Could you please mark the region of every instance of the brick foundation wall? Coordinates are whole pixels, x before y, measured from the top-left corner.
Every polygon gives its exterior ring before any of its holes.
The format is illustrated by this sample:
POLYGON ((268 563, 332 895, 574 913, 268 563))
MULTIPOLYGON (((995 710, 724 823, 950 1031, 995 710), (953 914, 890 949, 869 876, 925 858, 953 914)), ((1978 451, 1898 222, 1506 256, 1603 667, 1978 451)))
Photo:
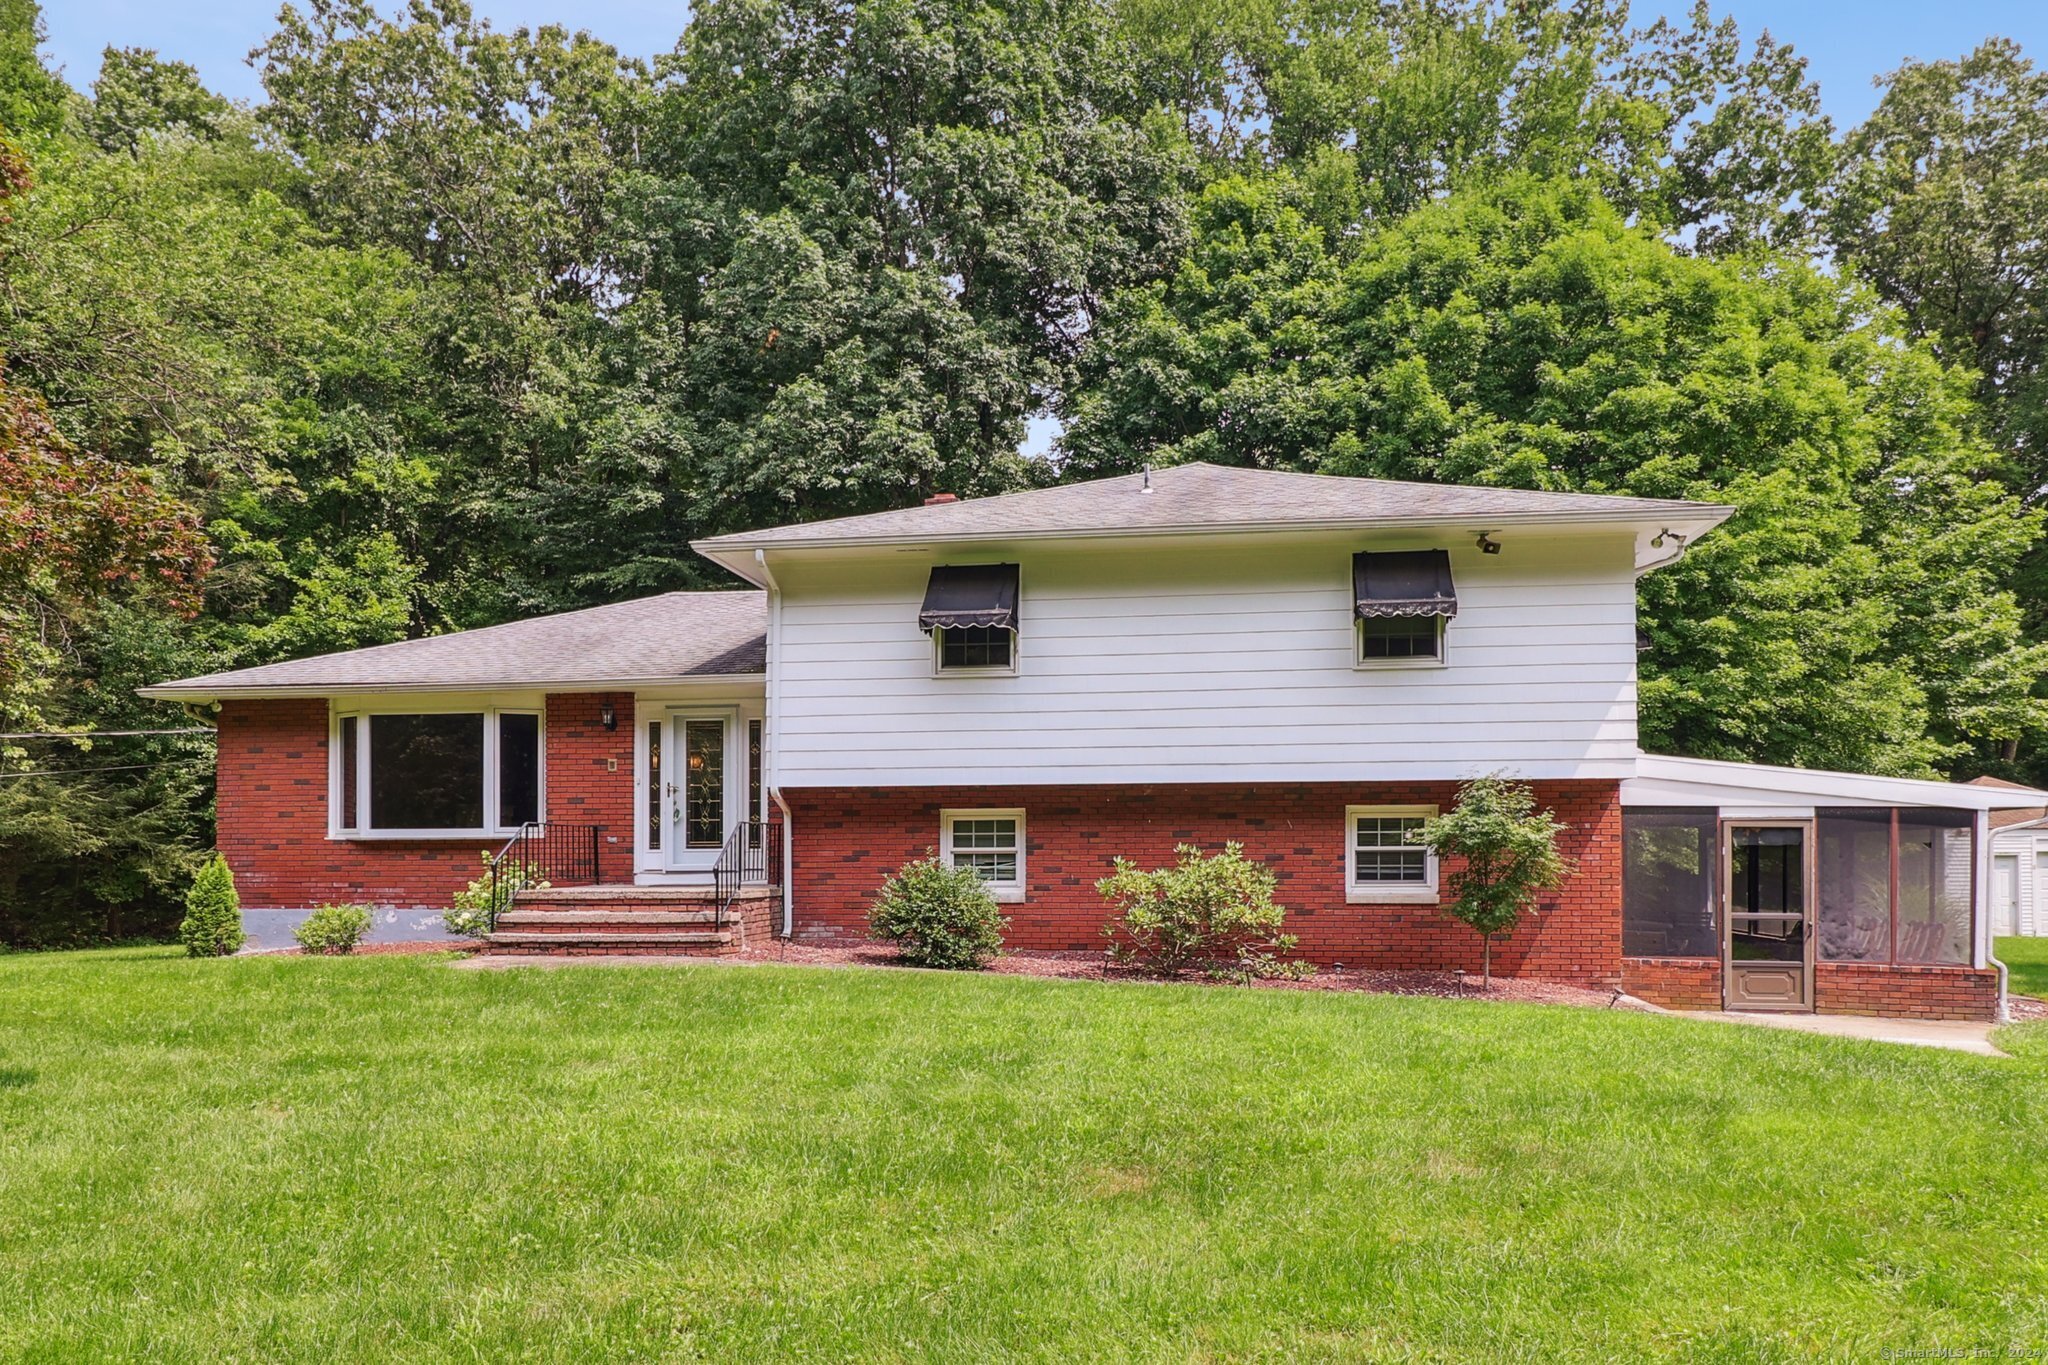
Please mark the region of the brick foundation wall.
MULTIPOLYGON (((880 883, 902 863, 939 847, 941 809, 1018 808, 1025 811, 1027 900, 1005 907, 1012 947, 1100 951, 1109 912, 1094 887, 1119 854, 1151 867, 1172 862, 1176 844, 1191 842, 1214 851, 1232 839, 1276 871, 1279 900, 1302 956, 1314 962, 1392 970, 1479 969, 1479 936, 1430 905, 1346 903, 1347 805, 1453 804, 1456 784, 1317 784, 785 790, 793 821, 795 926, 801 939, 864 937, 866 912, 880 883)), ((1536 783, 1538 799, 1570 826, 1560 845, 1577 863, 1575 874, 1509 939, 1495 943, 1496 972, 1609 986, 1620 983, 1620 795, 1614 782, 1536 783)))
POLYGON ((1627 957, 1622 960, 1622 987, 1631 995, 1668 1009, 1691 1010, 1719 1010, 1723 1003, 1722 970, 1720 960, 1656 957, 1627 957))
MULTIPOLYGON (((454 893, 480 874, 482 855, 503 845, 503 838, 397 841, 328 839, 328 704, 323 700, 225 701, 218 722, 217 845, 234 870, 242 903, 249 908, 301 909, 332 902, 359 902, 404 908, 445 907, 454 893)), ((602 825, 604 876, 626 880, 632 875, 632 695, 622 694, 553 694, 546 699, 546 804, 549 819, 602 825), (608 699, 622 719, 618 729, 606 732, 598 722, 598 709, 608 699)))
MULTIPOLYGON (((1988 1021, 1997 1017, 1997 971, 1957 967, 1899 966, 1818 962, 1815 966, 1814 987, 1818 1013, 1871 1015, 1888 1017, 1988 1021)), ((1717 959, 1623 958, 1622 987, 1631 994, 1666 1008, 1682 1010, 1718 1010, 1723 1006, 1722 967, 1717 959)))
POLYGON ((1816 1012, 1831 1014, 1858 1014, 1920 1019, 1990 1021, 1998 1017, 1998 976, 1994 968, 1880 965, 1819 962, 1815 967, 1816 1012))

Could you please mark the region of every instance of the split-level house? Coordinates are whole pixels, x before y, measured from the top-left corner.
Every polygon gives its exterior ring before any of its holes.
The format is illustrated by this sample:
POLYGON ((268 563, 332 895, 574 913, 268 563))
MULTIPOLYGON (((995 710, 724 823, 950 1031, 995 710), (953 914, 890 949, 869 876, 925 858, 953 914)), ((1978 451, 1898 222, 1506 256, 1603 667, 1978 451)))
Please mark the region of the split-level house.
POLYGON ((1440 912, 1449 873, 1408 836, 1479 773, 1525 778, 1561 821, 1572 873, 1495 955, 1506 972, 1620 987, 1667 1005, 1996 1017, 2004 999, 1985 914, 1988 812, 2048 803, 2042 792, 1653 756, 1638 749, 1636 583, 1712 532, 1731 509, 1688 502, 1336 478, 1194 464, 1073 485, 715 537, 693 547, 751 588, 669 594, 506 625, 165 683, 146 694, 185 702, 218 724, 218 839, 251 909, 292 911, 339 901, 431 914, 488 865, 544 881, 500 917, 491 947, 505 952, 723 951, 750 937, 855 938, 883 879, 927 852, 975 869, 1004 904, 1013 947, 1099 950, 1108 913, 1095 887, 1118 855, 1159 866, 1182 844, 1238 844, 1272 869, 1301 955, 1318 963, 1394 969, 1477 968, 1478 937, 1440 912))

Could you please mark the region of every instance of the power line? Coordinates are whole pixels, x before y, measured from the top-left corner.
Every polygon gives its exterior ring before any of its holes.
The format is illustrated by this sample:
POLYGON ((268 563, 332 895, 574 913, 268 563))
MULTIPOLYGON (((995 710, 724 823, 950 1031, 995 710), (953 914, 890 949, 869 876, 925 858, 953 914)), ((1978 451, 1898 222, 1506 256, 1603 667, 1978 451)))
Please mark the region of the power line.
POLYGON ((59 769, 31 770, 16 772, 0 772, 0 780, 17 779, 35 777, 149 770, 195 763, 212 763, 212 759, 207 756, 190 756, 185 758, 167 760, 157 763, 59 769))
POLYGON ((28 732, 0 734, 0 741, 58 739, 73 739, 206 734, 215 733, 212 727, 201 727, 137 730, 116 730, 73 732, 28 732))

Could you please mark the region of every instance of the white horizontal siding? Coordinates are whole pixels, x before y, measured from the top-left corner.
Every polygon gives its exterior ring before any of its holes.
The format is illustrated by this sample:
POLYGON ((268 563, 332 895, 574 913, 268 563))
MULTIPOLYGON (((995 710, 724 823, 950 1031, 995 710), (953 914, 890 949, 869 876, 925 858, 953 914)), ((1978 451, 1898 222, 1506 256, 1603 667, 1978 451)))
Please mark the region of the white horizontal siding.
POLYGON ((1468 541, 1451 547, 1460 604, 1444 667, 1355 668, 1349 553, 1365 546, 1328 538, 1254 550, 1175 545, 1116 551, 1045 545, 949 557, 948 563, 1011 559, 1023 565, 1018 675, 933 677, 931 644, 915 621, 933 557, 899 552, 826 562, 794 556, 773 565, 783 591, 772 746, 776 781, 783 787, 1457 778, 1497 768, 1537 777, 1623 777, 1631 771, 1636 746, 1633 546, 1626 538, 1518 539, 1500 556, 1480 556, 1468 541))

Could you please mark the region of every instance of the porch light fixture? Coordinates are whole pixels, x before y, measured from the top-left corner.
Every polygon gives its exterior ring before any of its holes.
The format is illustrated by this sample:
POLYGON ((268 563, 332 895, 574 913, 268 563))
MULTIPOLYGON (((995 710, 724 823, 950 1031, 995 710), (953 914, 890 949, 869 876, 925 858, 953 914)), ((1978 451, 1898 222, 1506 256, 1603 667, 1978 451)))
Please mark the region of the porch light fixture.
POLYGON ((607 731, 615 731, 617 727, 617 716, 614 706, 609 701, 601 704, 599 717, 602 727, 607 731))
POLYGON ((1481 532, 1476 543, 1477 547, 1482 553, 1490 555, 1500 553, 1502 546, 1491 538, 1490 532, 1481 532))
POLYGON ((1668 528, 1664 528, 1650 542, 1653 548, 1662 548, 1665 544, 1667 538, 1675 542, 1677 547, 1682 549, 1688 538, 1683 534, 1673 531, 1668 528))

